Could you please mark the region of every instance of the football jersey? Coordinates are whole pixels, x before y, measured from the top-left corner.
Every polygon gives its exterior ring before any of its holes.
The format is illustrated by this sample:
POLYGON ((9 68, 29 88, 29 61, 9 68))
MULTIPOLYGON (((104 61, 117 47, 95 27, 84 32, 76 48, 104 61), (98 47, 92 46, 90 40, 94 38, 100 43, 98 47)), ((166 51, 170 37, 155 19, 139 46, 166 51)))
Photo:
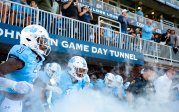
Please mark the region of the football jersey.
POLYGON ((43 56, 40 56, 41 60, 40 58, 38 61, 37 54, 34 52, 28 47, 24 45, 16 45, 12 47, 8 55, 8 58, 12 58, 13 57, 19 60, 23 63, 24 66, 22 68, 12 72, 4 76, 7 78, 18 82, 21 81, 25 81, 29 83, 31 83, 38 77, 37 73, 40 69, 42 64, 43 64, 44 58, 43 56))

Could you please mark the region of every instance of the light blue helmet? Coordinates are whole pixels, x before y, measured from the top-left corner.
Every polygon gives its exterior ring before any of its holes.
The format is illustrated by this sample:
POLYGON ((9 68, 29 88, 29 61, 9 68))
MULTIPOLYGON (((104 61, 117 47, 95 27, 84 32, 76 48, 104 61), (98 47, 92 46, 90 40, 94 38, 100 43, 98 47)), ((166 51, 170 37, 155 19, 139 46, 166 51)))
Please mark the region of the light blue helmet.
POLYGON ((49 36, 49 35, 45 28, 39 25, 28 25, 30 26, 26 26, 21 32, 20 40, 20 44, 23 44, 35 51, 36 53, 47 56, 50 52, 51 51, 51 47, 50 45, 52 40, 51 39, 49 36), (39 47, 42 47, 43 45, 43 49, 39 47))
POLYGON ((57 75, 60 70, 61 72, 61 67, 58 63, 54 62, 52 63, 47 63, 44 68, 45 71, 50 78, 55 77, 57 76, 55 75, 57 75))
POLYGON ((110 87, 114 87, 115 85, 115 78, 114 74, 110 73, 107 73, 105 76, 104 80, 106 85, 106 86, 110 87))
POLYGON ((75 56, 73 57, 69 60, 67 67, 68 67, 68 73, 77 80, 81 80, 86 73, 87 75, 88 69, 86 60, 82 57, 78 56, 75 56))
POLYGON ((120 87, 119 86, 123 85, 123 79, 120 75, 116 75, 115 77, 116 83, 116 87, 120 87))

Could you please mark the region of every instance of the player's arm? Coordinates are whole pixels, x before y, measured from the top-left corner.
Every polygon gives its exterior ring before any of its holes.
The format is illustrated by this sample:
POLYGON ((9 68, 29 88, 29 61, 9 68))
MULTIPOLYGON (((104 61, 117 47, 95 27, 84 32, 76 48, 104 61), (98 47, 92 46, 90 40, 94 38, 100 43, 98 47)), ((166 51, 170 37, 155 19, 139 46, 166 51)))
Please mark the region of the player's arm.
POLYGON ((17 82, 6 78, 0 77, 0 90, 3 91, 8 92, 12 93, 10 92, 22 94, 27 94, 33 91, 33 85, 25 81, 23 81, 17 82), (12 89, 13 90, 8 90, 8 89, 12 89))
POLYGON ((0 89, 6 91, 7 88, 11 88, 12 89, 16 92, 21 94, 25 94, 30 92, 30 90, 31 92, 33 88, 32 85, 24 81, 17 82, 6 78, 3 78, 6 74, 22 68, 23 68, 24 64, 24 62, 19 59, 18 58, 14 56, 15 57, 11 57, 5 62, 6 63, 0 64, 0 89))
POLYGON ((24 64, 24 62, 16 58, 12 58, 14 57, 10 58, 5 62, 6 63, 0 64, 0 77, 4 77, 5 74, 6 76, 6 74, 14 71, 19 69, 23 68, 24 64))
MULTIPOLYGON (((54 92, 60 94, 62 93, 62 90, 57 86, 51 84, 48 84, 48 82, 44 82, 39 78, 37 78, 33 84, 36 86, 37 86, 44 89, 45 92, 45 90, 54 92)), ((52 80, 48 80, 50 81, 52 80)), ((53 82, 50 82, 51 83, 53 82)))
POLYGON ((23 68, 24 64, 24 62, 16 58, 10 58, 5 62, 6 63, 0 64, 0 77, 2 77, 8 73, 12 72, 19 69, 23 68))

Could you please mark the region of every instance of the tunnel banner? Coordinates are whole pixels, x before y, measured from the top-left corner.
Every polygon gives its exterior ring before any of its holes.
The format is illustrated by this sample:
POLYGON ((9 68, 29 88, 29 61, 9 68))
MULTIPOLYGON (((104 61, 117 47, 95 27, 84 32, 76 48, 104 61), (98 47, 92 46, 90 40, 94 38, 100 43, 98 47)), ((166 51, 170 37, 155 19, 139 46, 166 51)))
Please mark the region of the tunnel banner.
MULTIPOLYGON (((64 37, 57 35, 50 35, 50 36, 53 40, 52 44, 51 42, 52 47, 52 51, 66 53, 76 55, 87 56, 87 57, 103 59, 112 61, 121 62, 125 62, 130 63, 143 65, 144 61, 144 57, 143 54, 136 52, 131 51, 117 48, 103 45, 97 44, 92 42, 82 41, 84 40, 79 40, 72 38, 64 37)), ((20 27, 14 26, 0 23, 0 43, 15 44, 19 44, 20 36, 20 31, 23 29, 20 27)))

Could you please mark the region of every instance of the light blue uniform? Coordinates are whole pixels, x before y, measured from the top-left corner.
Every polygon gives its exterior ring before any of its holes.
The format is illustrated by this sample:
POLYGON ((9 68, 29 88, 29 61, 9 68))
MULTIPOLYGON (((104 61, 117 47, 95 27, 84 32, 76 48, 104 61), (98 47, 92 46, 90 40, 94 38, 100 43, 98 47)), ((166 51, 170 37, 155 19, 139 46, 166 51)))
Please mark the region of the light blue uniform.
MULTIPOLYGON (((78 80, 74 81, 72 79, 73 77, 66 71, 62 71, 64 72, 59 73, 60 78, 57 79, 59 79, 57 83, 58 83, 58 85, 62 90, 63 93, 62 94, 63 98, 65 96, 63 95, 70 94, 67 92, 69 92, 73 89, 78 89, 76 90, 83 89, 86 83, 83 79, 80 81, 76 81, 78 80)), ((91 88, 93 87, 91 83, 90 83, 88 87, 91 88)))
POLYGON ((61 72, 59 75, 61 77, 57 79, 59 79, 57 83, 58 83, 58 86, 62 89, 63 93, 63 94, 67 94, 67 92, 68 90, 73 88, 74 84, 74 82, 72 80, 72 76, 70 76, 70 74, 66 71, 61 72))
POLYGON ((89 82, 91 81, 88 81, 88 78, 90 80, 88 75, 87 74, 81 79, 83 80, 78 81, 76 85, 75 83, 75 85, 78 90, 83 89, 93 89, 93 84, 89 82))
MULTIPOLYGON (((58 101, 58 99, 60 96, 60 94, 53 92, 49 90, 46 90, 48 91, 44 91, 46 92, 44 93, 47 98, 50 98, 50 103, 53 104, 57 99, 58 101)), ((40 71, 39 74, 40 74, 38 78, 45 84, 48 84, 51 78, 50 78, 46 72, 42 71, 40 71)), ((58 74, 57 77, 58 75, 57 79, 57 81, 59 77, 60 78, 58 74)), ((51 85, 50 84, 50 86, 51 86, 51 85)), ((56 86, 56 85, 55 84, 55 86, 56 86)), ((48 103, 49 103, 49 102, 48 101, 48 103)))
MULTIPOLYGON (((25 81, 32 84, 34 80, 38 77, 37 73, 41 67, 42 63, 43 65, 44 57, 39 55, 41 58, 40 60, 37 60, 37 54, 36 54, 28 47, 24 45, 16 45, 12 47, 8 55, 8 58, 13 57, 17 59, 21 60, 24 65, 23 68, 20 69, 6 75, 4 76, 7 78, 18 82, 21 81, 25 81)), ((10 92, 14 93, 13 90, 11 91, 7 91, 10 92)))
POLYGON ((94 85, 95 88, 100 91, 104 94, 115 96, 116 91, 115 93, 115 87, 109 87, 105 84, 104 80, 100 79, 98 79, 94 85))
POLYGON ((38 80, 39 78, 42 82, 43 83, 47 84, 49 82, 50 78, 47 73, 43 71, 39 71, 38 75, 39 73, 38 80))
POLYGON ((94 88, 97 90, 102 91, 104 88, 105 87, 104 80, 100 79, 97 79, 94 83, 94 88))
POLYGON ((126 94, 125 89, 123 85, 121 85, 121 86, 117 88, 116 86, 114 89, 114 96, 120 98, 118 99, 122 99, 121 100, 126 98, 126 94))

